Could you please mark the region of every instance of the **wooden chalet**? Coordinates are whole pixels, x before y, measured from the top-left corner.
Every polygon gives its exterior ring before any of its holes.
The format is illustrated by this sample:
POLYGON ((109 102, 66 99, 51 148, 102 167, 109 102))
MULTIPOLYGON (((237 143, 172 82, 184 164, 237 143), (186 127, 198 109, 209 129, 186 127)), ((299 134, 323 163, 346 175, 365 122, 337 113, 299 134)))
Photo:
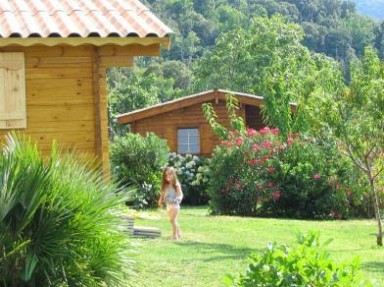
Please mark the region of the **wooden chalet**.
POLYGON ((160 137, 166 139, 172 152, 183 154, 189 153, 204 156, 210 156, 215 146, 219 143, 219 139, 214 135, 210 126, 207 122, 202 111, 202 103, 212 103, 218 116, 218 122, 228 128, 230 127, 226 105, 225 96, 228 94, 234 95, 238 100, 240 104, 238 115, 243 117, 248 128, 252 128, 258 130, 264 127, 261 116, 260 107, 263 102, 263 98, 258 96, 242 93, 216 89, 192 95, 146 108, 119 115, 117 119, 120 124, 129 124, 131 132, 143 135, 149 132, 153 132, 160 137))
POLYGON ((104 173, 109 175, 109 161, 107 120, 106 68, 114 66, 132 67, 135 56, 159 56, 161 47, 169 47, 171 30, 137 0, 75 0, 7 0, 0 3, 0 142, 7 133, 13 130, 24 132, 37 142, 43 153, 49 152, 53 139, 66 149, 97 156, 101 160, 104 173))

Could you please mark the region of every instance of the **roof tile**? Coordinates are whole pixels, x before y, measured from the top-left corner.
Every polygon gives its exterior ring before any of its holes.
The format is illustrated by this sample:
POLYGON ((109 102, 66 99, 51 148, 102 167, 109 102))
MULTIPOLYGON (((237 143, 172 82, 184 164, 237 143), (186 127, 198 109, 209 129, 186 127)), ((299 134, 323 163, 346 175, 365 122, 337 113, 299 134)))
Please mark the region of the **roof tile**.
POLYGON ((64 37, 78 36, 82 37, 97 36, 101 37, 116 36, 121 37, 136 36, 141 37, 156 36, 161 37, 168 36, 172 31, 142 4, 137 0, 22 0, 0 0, 0 37, 4 38, 13 37, 20 37, 24 38, 31 37, 64 37))

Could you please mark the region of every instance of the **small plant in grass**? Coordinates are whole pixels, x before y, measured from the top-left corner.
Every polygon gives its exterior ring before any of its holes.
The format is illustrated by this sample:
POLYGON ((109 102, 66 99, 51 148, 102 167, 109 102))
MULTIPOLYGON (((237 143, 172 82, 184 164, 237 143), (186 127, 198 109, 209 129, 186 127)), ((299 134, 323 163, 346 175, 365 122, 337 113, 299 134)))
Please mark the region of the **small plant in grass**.
POLYGON ((274 243, 269 244, 262 254, 253 254, 250 258, 250 263, 245 274, 241 274, 236 277, 226 277, 227 285, 237 287, 290 287, 294 286, 319 287, 332 287, 373 286, 373 284, 367 280, 363 280, 360 270, 360 262, 357 257, 350 261, 338 263, 331 259, 329 252, 325 251, 325 247, 330 241, 320 245, 319 232, 311 232, 307 235, 298 234, 297 240, 298 246, 278 245, 274 243))
POLYGON ((126 234, 122 233, 123 223, 119 211, 127 198, 118 192, 114 185, 105 183, 101 174, 80 163, 71 156, 61 156, 54 144, 50 157, 42 157, 37 147, 25 138, 18 139, 14 136, 9 136, 7 142, 0 154, 0 286, 8 287, 29 286, 129 286, 130 277, 133 273, 130 242, 126 234))
POLYGON ((135 188, 130 204, 135 208, 144 208, 157 206, 157 201, 160 194, 160 184, 162 173, 162 169, 167 165, 169 150, 166 140, 159 137, 153 133, 149 133, 144 137, 138 134, 130 133, 122 137, 116 137, 110 148, 111 157, 112 173, 115 179, 123 186, 135 188))
POLYGON ((207 185, 208 187, 208 165, 209 159, 189 154, 184 155, 173 153, 169 153, 169 165, 175 167, 178 175, 178 177, 181 183, 184 196, 183 203, 194 205, 198 205, 207 204, 208 202, 207 185))

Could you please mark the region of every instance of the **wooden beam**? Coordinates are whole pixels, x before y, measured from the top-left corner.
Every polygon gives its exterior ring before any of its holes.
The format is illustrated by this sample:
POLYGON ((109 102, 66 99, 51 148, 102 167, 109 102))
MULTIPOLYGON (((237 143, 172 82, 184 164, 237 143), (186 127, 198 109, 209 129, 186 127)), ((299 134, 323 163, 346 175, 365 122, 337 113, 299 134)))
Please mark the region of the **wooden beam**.
POLYGON ((101 118, 101 105, 100 82, 99 77, 100 71, 100 67, 99 48, 95 46, 93 50, 92 65, 92 84, 94 108, 95 132, 95 153, 98 158, 102 160, 102 139, 101 118))
POLYGON ((145 46, 137 44, 133 44, 126 46, 110 45, 100 46, 100 51, 99 49, 100 56, 160 56, 160 47, 158 44, 154 44, 145 46))
POLYGON ((100 65, 102 65, 104 67, 132 67, 134 62, 133 56, 100 56, 100 65))

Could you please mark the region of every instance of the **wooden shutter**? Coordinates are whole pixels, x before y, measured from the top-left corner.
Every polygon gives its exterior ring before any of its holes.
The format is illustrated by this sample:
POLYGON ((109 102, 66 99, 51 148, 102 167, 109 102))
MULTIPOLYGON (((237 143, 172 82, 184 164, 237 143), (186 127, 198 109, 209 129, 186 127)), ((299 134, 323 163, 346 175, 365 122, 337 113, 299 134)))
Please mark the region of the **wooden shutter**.
POLYGON ((26 101, 25 78, 25 67, 24 54, 17 52, 12 52, 8 53, 0 53, 0 129, 9 129, 26 128, 26 101))

